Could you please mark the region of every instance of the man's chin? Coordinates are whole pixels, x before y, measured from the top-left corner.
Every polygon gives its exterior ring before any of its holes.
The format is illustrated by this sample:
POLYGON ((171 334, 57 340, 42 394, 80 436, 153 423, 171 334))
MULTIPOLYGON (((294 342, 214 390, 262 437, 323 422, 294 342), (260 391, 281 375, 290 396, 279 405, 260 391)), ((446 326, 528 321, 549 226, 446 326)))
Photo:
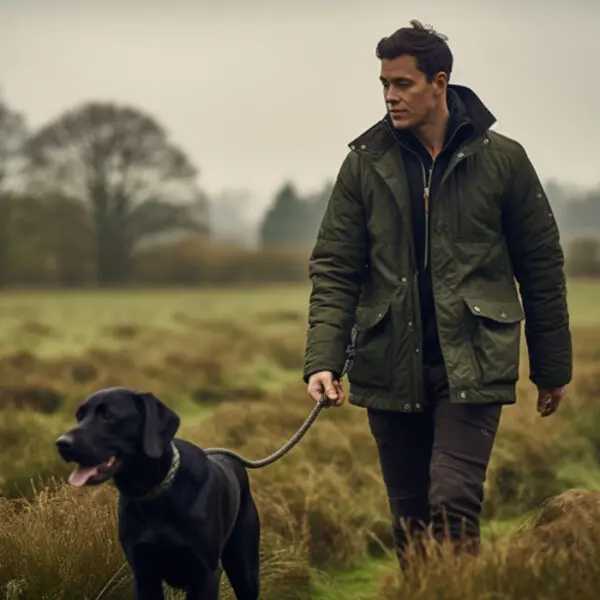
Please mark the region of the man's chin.
POLYGON ((397 118, 391 117, 392 125, 393 123, 394 128, 402 130, 405 129, 409 129, 412 125, 411 121, 408 119, 397 118))

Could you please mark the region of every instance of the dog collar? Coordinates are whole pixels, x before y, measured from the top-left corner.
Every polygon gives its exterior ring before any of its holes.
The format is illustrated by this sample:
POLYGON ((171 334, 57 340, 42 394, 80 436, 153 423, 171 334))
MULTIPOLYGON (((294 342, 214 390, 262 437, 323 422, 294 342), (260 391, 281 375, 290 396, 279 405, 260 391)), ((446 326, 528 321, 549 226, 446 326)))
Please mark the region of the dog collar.
POLYGON ((146 501, 155 499, 163 492, 167 490, 172 485, 180 465, 181 460, 179 451, 173 443, 171 443, 172 453, 172 458, 170 467, 164 479, 147 493, 141 496, 134 497, 136 501, 146 501))

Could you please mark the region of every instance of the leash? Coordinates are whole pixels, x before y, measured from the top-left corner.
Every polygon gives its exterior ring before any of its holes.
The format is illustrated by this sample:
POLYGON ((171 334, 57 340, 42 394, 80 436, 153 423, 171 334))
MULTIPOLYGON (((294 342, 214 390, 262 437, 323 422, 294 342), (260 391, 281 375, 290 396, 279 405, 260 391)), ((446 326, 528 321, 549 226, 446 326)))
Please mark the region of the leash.
MULTIPOLYGON (((216 454, 228 456, 239 461, 247 468, 255 469, 264 467, 274 463, 292 449, 300 440, 312 425, 323 408, 330 408, 330 403, 324 392, 322 397, 305 421, 293 436, 278 450, 272 454, 261 460, 251 461, 228 449, 220 448, 209 448, 204 450, 207 455, 216 454)), ((356 338, 358 331, 354 325, 351 335, 351 342, 345 351, 346 359, 338 379, 341 380, 348 372, 354 359, 356 338)), ((129 565, 126 561, 112 576, 97 596, 95 600, 100 600, 111 587, 113 583, 123 570, 129 565)), ((112 589, 114 589, 123 582, 118 582, 112 589)))
MULTIPOLYGON (((305 421, 297 431, 280 449, 263 459, 252 461, 243 457, 231 450, 222 448, 209 448, 204 450, 207 455, 212 455, 217 454, 231 457, 242 463, 246 468, 255 469, 262 468, 272 464, 289 452, 301 439, 315 421, 322 409, 331 407, 331 405, 324 392, 321 398, 309 415, 305 421)), ((345 351, 346 359, 338 379, 341 380, 348 372, 353 362, 355 351, 355 343, 357 332, 357 328, 353 326, 350 344, 345 351)))

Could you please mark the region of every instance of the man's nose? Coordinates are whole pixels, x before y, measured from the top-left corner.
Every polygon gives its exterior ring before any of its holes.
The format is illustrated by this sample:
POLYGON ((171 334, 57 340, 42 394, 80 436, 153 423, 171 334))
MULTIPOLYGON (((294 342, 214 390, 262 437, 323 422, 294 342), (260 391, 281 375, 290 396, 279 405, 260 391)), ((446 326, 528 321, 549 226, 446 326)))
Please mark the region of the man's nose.
POLYGON ((396 103, 399 102, 399 96, 398 94, 393 87, 389 87, 386 91, 385 94, 385 98, 386 102, 392 103, 396 103))

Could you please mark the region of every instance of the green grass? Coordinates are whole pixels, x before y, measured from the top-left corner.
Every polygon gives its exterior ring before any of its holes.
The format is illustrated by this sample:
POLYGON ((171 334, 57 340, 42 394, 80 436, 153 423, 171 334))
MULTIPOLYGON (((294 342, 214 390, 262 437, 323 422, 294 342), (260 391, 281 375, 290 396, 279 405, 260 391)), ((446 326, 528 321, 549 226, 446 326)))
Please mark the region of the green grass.
MULTIPOLYGON (((382 559, 369 558, 360 565, 355 567, 335 570, 328 573, 315 573, 314 577, 315 583, 315 593, 310 600, 372 600, 376 597, 382 573, 390 569, 394 569, 396 565, 396 557, 390 553, 387 557, 382 559)), ((482 540, 487 541, 501 538, 514 531, 524 522, 525 515, 517 518, 501 521, 490 521, 482 523, 482 540)))
POLYGON ((574 326, 596 325, 600 324, 600 285, 598 281, 590 280, 575 280, 568 282, 568 301, 571 320, 574 326))
MULTIPOLYGON (((124 377, 136 376, 147 367, 163 369, 164 376, 177 377, 165 361, 166 352, 180 352, 194 360, 208 361, 213 353, 218 354, 218 365, 226 365, 224 380, 234 382, 240 389, 258 385, 267 393, 280 394, 282 403, 289 401, 287 389, 299 386, 302 338, 310 289, 306 284, 259 288, 212 289, 46 292, 13 292, 0 294, 0 358, 24 350, 46 359, 62 357, 83 357, 90 348, 104 348, 117 352, 140 353, 140 367, 122 373, 124 377), (291 340, 287 365, 274 359, 270 346, 287 341, 288 335, 291 340), (246 339, 234 329, 236 324, 252 332, 257 338, 246 339), (216 336, 210 327, 223 329, 216 336)), ((521 458, 522 444, 529 435, 529 424, 513 417, 510 431, 518 448, 509 447, 501 435, 502 459, 508 463, 512 452, 511 467, 532 475, 529 502, 538 498, 538 480, 555 472, 559 486, 572 485, 600 490, 600 470, 595 458, 589 452, 578 461, 562 461, 552 448, 543 445, 545 423, 535 425, 537 433, 532 431, 533 441, 521 458), (537 468, 552 463, 546 472, 537 468)), ((357 564, 313 573, 314 593, 309 600, 370 600, 376 597, 382 571, 395 564, 393 559, 366 558, 357 564)), ((181 395, 177 398, 177 410, 182 419, 184 432, 193 432, 210 417, 218 403, 194 401, 191 391, 204 386, 211 372, 196 375, 193 364, 182 375, 181 395)), ((600 283, 573 280, 569 285, 569 302, 573 327, 600 326, 600 283)), ((498 538, 515 529, 522 519, 522 515, 512 518, 486 522, 482 530, 485 539, 498 538)), ((51 430, 63 425, 65 414, 40 417, 51 430)), ((319 423, 298 452, 303 452, 326 428, 319 423)), ((260 458, 266 448, 255 449, 250 446, 241 452, 251 458, 260 458)), ((162 375, 147 380, 149 385, 159 385, 162 375)), ((74 386, 74 393, 80 394, 86 388, 74 386)), ((62 373, 56 373, 56 383, 62 383, 62 373)), ((115 369, 113 363, 107 362, 104 370, 115 369)), ((306 415, 312 406, 306 401, 306 415)), ((588 436, 582 423, 582 436, 588 436)), ((593 346, 595 338, 585 341, 593 346)), ((165 390, 171 384, 165 379, 165 390)), ((292 400, 298 402, 297 393, 292 400)))
POLYGON ((393 567, 395 561, 391 558, 387 560, 366 559, 362 565, 352 568, 340 569, 327 573, 314 573, 314 593, 309 600, 372 600, 376 595, 381 575, 386 569, 393 567))
MULTIPOLYGON (((186 328, 187 324, 180 319, 181 315, 200 320, 227 319, 237 323, 255 324, 268 312, 294 313, 305 317, 310 287, 304 285, 267 286, 257 290, 249 288, 211 289, 200 290, 190 289, 104 291, 60 291, 6 292, 0 295, 0 353, 18 350, 31 350, 43 356, 76 353, 87 347, 114 347, 115 338, 107 334, 107 330, 118 325, 151 327, 159 331, 163 330, 178 331, 186 328)), ((600 285, 595 281, 577 280, 569 282, 569 303, 573 326, 600 324, 600 285)), ((276 326, 281 329, 284 325, 279 321, 276 326)), ((261 323, 268 329, 274 327, 261 323)))
MULTIPOLYGON (((306 314, 309 290, 306 285, 296 286, 264 286, 258 290, 243 288, 196 290, 187 289, 102 291, 59 291, 7 292, 0 294, 0 352, 10 352, 18 350, 31 350, 42 356, 77 353, 88 347, 115 347, 115 338, 106 334, 108 329, 120 325, 149 327, 158 330, 178 331, 185 330, 190 319, 208 321, 223 319, 242 324, 255 324, 271 312, 306 314)), ((275 325, 280 329, 285 326, 283 318, 275 325)), ((261 326, 273 330, 273 325, 261 322, 261 326)))

